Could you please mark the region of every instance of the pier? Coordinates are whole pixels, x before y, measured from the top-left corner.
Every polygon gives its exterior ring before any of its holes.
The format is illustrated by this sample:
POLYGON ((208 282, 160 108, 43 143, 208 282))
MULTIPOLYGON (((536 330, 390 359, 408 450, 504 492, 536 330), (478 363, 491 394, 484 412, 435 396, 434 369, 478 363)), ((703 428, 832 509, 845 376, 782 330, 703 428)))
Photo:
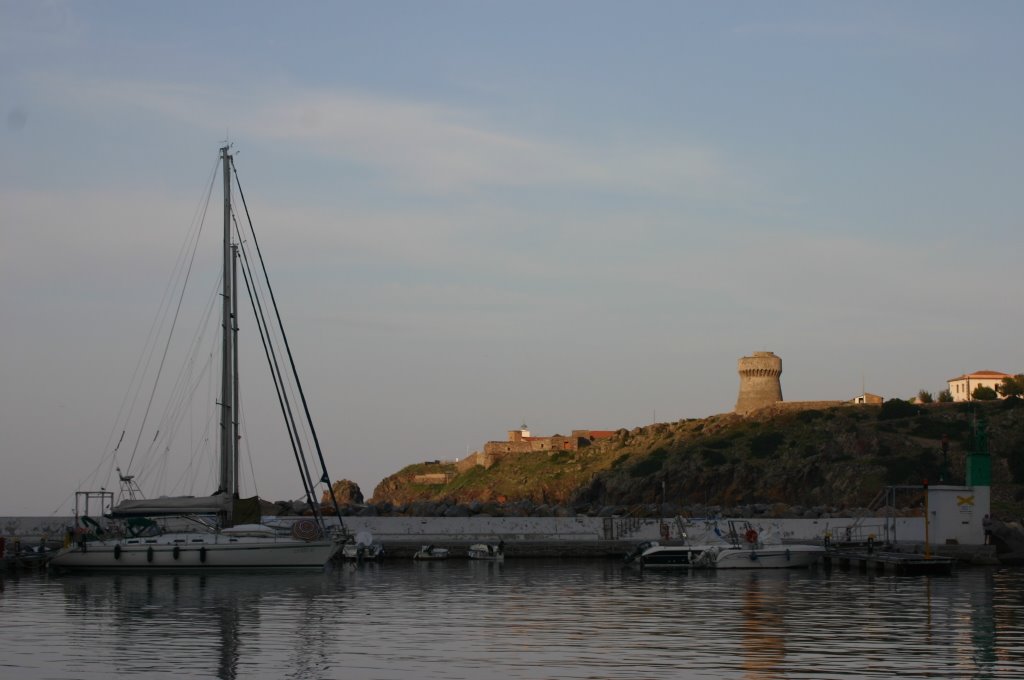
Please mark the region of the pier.
POLYGON ((858 569, 863 572, 874 573, 884 573, 900 575, 949 575, 952 571, 956 560, 951 557, 887 551, 877 551, 862 549, 838 549, 827 552, 823 559, 826 566, 837 566, 842 569, 858 569))

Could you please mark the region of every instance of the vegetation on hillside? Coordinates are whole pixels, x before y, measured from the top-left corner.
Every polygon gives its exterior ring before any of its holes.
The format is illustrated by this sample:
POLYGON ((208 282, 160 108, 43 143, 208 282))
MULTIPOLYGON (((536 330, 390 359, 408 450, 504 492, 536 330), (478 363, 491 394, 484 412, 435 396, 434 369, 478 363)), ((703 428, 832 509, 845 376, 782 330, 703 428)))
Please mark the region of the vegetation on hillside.
POLYGON ((933 483, 963 484, 966 453, 986 445, 992 457, 993 509, 998 516, 1021 517, 1024 497, 1024 401, 1014 398, 988 402, 915 404, 895 399, 878 406, 840 406, 817 410, 765 409, 746 416, 728 414, 619 431, 616 437, 573 452, 514 454, 502 459, 490 468, 475 467, 459 473, 454 464, 421 464, 408 467, 380 482, 371 502, 398 504, 441 500, 458 503, 507 503, 521 500, 588 511, 605 506, 632 506, 658 504, 726 506, 759 503, 848 508, 868 506, 887 485, 918 485, 926 479, 933 483), (442 484, 415 483, 416 475, 446 471, 450 481, 442 484), (980 430, 988 444, 977 444, 980 430))

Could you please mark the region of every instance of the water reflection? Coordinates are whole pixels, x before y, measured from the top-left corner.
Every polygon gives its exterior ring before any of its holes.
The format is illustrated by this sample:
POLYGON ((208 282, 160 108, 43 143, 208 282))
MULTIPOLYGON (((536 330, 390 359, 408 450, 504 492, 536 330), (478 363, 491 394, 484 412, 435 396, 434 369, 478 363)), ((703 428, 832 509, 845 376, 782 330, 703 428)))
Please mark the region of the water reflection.
POLYGON ((743 632, 742 643, 743 657, 742 668, 746 671, 745 677, 758 680, 783 677, 782 669, 786 654, 783 623, 785 602, 787 590, 785 580, 769 577, 780 572, 759 572, 753 571, 748 574, 748 581, 741 611, 743 619, 743 632), (769 584, 764 583, 767 577, 769 584))
POLYGON ((305 648, 317 622, 309 619, 283 624, 272 617, 276 601, 286 599, 288 612, 302 614, 314 599, 334 589, 321 575, 127 574, 110 576, 93 575, 62 578, 66 615, 70 623, 68 645, 91 655, 105 654, 105 661, 117 674, 176 675, 182 674, 230 679, 238 677, 243 649, 265 644, 264 632, 273 631, 271 644, 277 645, 290 640, 294 647, 305 648))
POLYGON ((778 678, 1024 678, 1024 570, 966 570, 949 578, 913 578, 819 570, 656 573, 625 569, 613 562, 538 561, 415 563, 410 560, 349 566, 327 574, 221 575, 141 575, 0 579, 0 669, 20 680, 61 677, 229 678, 464 679, 514 680, 664 677, 768 680, 778 678))

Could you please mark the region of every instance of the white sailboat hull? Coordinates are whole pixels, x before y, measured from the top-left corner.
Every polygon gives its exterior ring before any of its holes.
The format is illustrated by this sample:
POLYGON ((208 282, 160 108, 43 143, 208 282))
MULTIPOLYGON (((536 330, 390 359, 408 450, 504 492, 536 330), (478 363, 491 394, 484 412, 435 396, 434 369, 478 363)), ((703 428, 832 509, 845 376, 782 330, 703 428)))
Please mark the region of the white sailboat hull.
POLYGON ((76 545, 62 550, 50 560, 51 567, 61 570, 148 570, 291 569, 323 569, 340 548, 341 543, 331 540, 304 541, 288 537, 228 537, 220 535, 200 536, 193 534, 168 534, 149 539, 125 541, 91 541, 82 546, 76 545))

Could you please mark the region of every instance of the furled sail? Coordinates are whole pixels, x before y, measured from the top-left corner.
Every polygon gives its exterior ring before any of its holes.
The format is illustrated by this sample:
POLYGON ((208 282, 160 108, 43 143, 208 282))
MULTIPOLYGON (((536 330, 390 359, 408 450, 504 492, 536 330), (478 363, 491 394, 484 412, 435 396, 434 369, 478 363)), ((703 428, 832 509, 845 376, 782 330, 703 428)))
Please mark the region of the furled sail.
POLYGON ((169 497, 139 500, 124 500, 112 509, 111 516, 118 517, 153 516, 211 514, 227 512, 230 508, 232 499, 228 494, 220 493, 212 496, 198 497, 169 497))

